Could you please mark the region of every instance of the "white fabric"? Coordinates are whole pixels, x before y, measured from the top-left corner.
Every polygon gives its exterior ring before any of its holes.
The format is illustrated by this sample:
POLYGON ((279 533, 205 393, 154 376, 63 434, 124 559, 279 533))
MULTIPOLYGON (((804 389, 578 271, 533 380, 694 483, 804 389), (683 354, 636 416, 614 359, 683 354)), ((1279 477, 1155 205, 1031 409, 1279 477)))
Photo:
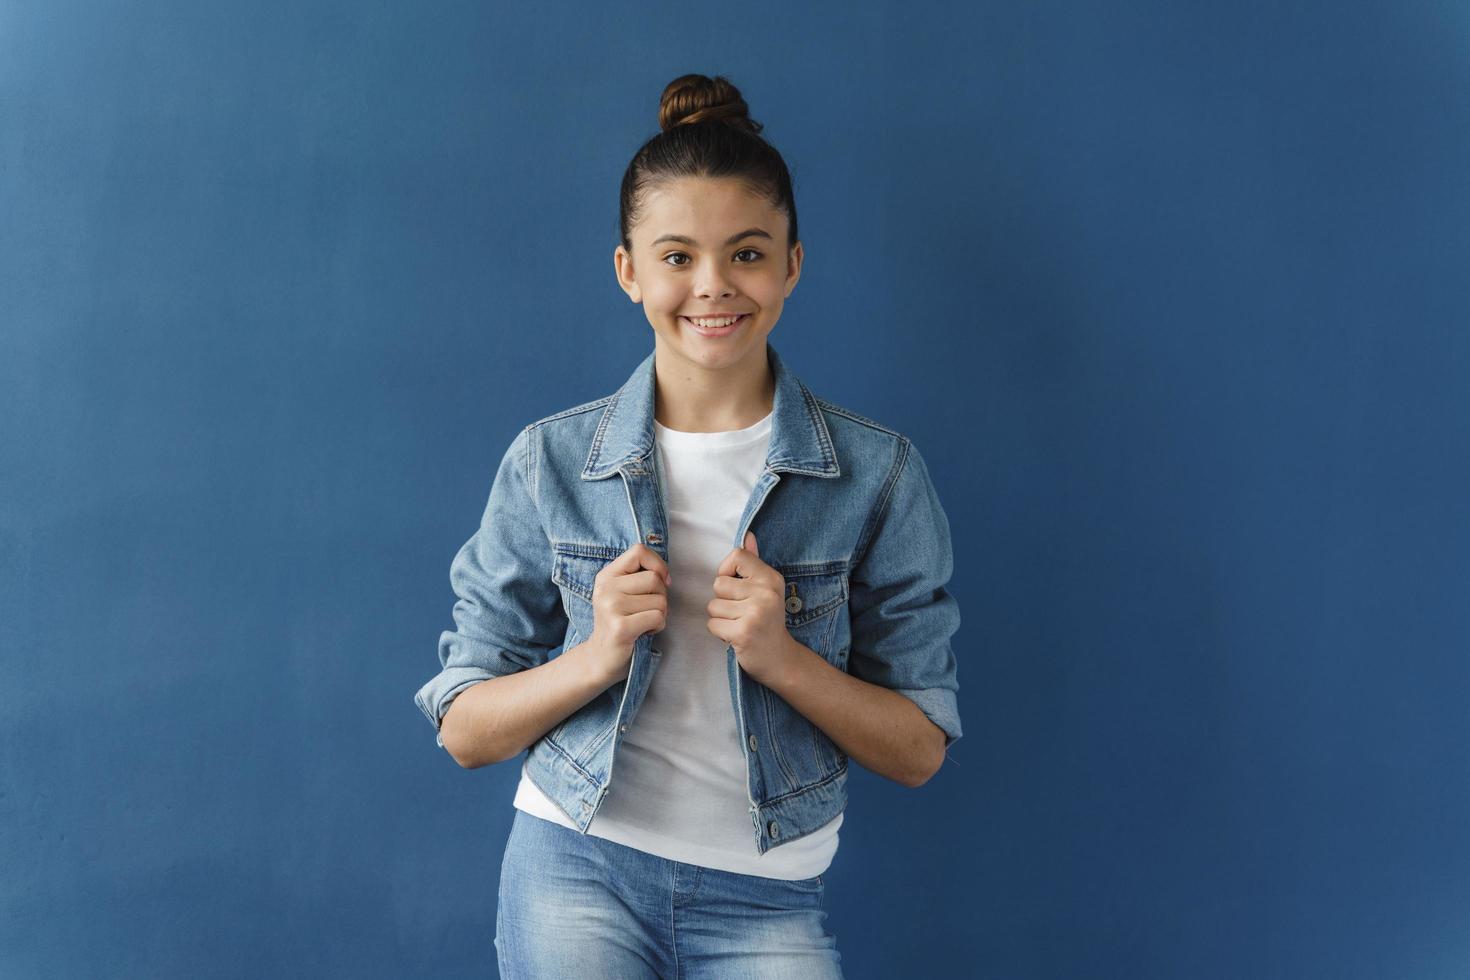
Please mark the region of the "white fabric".
MULTIPOLYGON (((654 419, 656 450, 659 454, 669 512, 669 613, 665 629, 653 637, 661 656, 644 703, 614 755, 610 788, 587 833, 672 860, 743 874, 792 880, 816 876, 828 868, 837 849, 842 813, 813 833, 757 854, 748 793, 745 755, 727 679, 725 642, 709 632, 707 603, 713 596, 713 583, 767 457, 772 415, 740 430, 700 433, 668 429, 654 419)), ((524 762, 514 805, 525 812, 575 829, 575 825, 526 775, 524 762)))

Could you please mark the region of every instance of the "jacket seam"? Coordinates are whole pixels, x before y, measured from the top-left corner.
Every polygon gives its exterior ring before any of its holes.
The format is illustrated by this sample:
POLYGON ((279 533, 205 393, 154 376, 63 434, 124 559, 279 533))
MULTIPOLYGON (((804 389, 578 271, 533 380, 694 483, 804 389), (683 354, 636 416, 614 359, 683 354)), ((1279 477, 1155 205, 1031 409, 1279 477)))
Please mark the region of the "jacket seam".
POLYGON ((607 431, 616 415, 618 407, 618 401, 621 391, 610 397, 596 428, 589 453, 589 459, 600 458, 602 445, 607 431))
POLYGON ((526 445, 524 453, 523 464, 532 502, 539 515, 540 511, 539 490, 539 466, 537 441, 538 435, 534 433, 528 427, 523 430, 526 445))
POLYGON ((906 466, 910 453, 911 442, 906 437, 900 437, 896 462, 890 470, 873 513, 866 524, 854 553, 854 557, 849 572, 857 568, 865 558, 876 529, 885 512, 899 477, 906 466))
POLYGON ((806 385, 797 378, 797 383, 807 403, 806 407, 809 413, 813 408, 817 408, 816 418, 819 423, 816 427, 824 463, 831 464, 836 462, 835 449, 825 422, 821 415, 819 401, 816 395, 808 389, 806 385))
POLYGON ((823 409, 887 434, 901 440, 905 438, 902 434, 871 419, 824 399, 819 396, 812 395, 816 402, 823 409))
POLYGON ((782 837, 770 846, 769 850, 799 840, 816 832, 824 827, 838 816, 845 812, 849 801, 844 794, 841 808, 837 813, 807 829, 795 834, 787 834, 784 830, 782 837))
MULTIPOLYGON (((800 781, 785 757, 780 746, 780 738, 766 738, 771 747, 781 771, 790 786, 794 788, 799 787, 800 781)), ((772 715, 771 690, 764 685, 760 685, 767 733, 776 731, 776 725, 772 715)))
POLYGON ((554 752, 574 771, 588 782, 591 786, 595 787, 599 785, 596 779, 576 761, 567 750, 556 741, 549 739, 545 739, 547 747, 554 752))
POLYGON ((845 775, 849 764, 845 759, 838 769, 821 779, 781 795, 764 800, 760 805, 766 807, 803 795, 834 781, 845 775))
POLYGON ((595 400, 577 405, 541 418, 529 424, 527 429, 536 429, 548 423, 560 420, 578 414, 583 414, 604 407, 617 393, 607 395, 595 400))

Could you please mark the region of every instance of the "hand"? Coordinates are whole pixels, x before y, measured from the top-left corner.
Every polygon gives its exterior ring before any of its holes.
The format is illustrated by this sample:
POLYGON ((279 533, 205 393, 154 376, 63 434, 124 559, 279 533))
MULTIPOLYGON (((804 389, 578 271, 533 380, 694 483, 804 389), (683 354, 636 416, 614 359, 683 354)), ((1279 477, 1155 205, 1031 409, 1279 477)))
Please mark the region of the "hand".
POLYGON ((586 642, 597 651, 613 682, 621 678, 626 671, 636 640, 645 633, 656 633, 665 629, 668 609, 667 589, 671 580, 666 563, 652 550, 639 541, 601 569, 594 579, 593 592, 594 630, 586 642))
POLYGON ((793 646, 796 642, 785 626, 785 583, 782 574, 760 560, 755 533, 747 531, 743 547, 731 551, 719 566, 714 584, 715 597, 706 605, 711 617, 706 626, 712 634, 734 646, 737 661, 744 670, 759 682, 779 671, 794 654, 793 646))

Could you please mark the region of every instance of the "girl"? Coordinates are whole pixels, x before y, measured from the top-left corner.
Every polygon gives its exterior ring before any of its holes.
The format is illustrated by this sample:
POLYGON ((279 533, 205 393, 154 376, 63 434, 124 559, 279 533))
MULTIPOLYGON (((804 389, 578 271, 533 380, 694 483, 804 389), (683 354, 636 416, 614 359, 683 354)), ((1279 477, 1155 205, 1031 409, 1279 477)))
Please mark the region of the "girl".
POLYGON ((848 759, 910 787, 926 782, 960 732, 951 637, 960 622, 955 601, 944 587, 953 569, 948 525, 920 454, 904 436, 813 395, 767 343, 804 260, 788 170, 728 80, 688 74, 669 83, 660 102, 661 132, 638 150, 623 179, 616 278, 654 330, 654 350, 616 393, 536 421, 520 432, 501 461, 480 527, 453 562, 456 629, 440 636, 441 672, 415 695, 451 755, 467 769, 526 754, 501 873, 495 942, 502 977, 841 977, 835 938, 824 926, 824 873, 838 848, 848 759))

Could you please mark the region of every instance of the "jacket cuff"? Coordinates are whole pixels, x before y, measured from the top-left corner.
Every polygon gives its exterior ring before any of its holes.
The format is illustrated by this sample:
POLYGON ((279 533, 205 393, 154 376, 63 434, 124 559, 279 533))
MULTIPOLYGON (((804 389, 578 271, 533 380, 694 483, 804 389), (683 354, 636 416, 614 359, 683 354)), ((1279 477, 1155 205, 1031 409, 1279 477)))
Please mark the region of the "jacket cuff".
POLYGON ((893 689, 898 693, 912 700, 934 724, 944 731, 946 737, 945 750, 962 736, 955 692, 947 688, 929 688, 927 689, 893 689))
POLYGON ((442 720, 451 702, 467 688, 497 675, 479 667, 452 667, 444 669, 414 695, 415 703, 436 730, 436 744, 443 748, 442 729, 442 720))

